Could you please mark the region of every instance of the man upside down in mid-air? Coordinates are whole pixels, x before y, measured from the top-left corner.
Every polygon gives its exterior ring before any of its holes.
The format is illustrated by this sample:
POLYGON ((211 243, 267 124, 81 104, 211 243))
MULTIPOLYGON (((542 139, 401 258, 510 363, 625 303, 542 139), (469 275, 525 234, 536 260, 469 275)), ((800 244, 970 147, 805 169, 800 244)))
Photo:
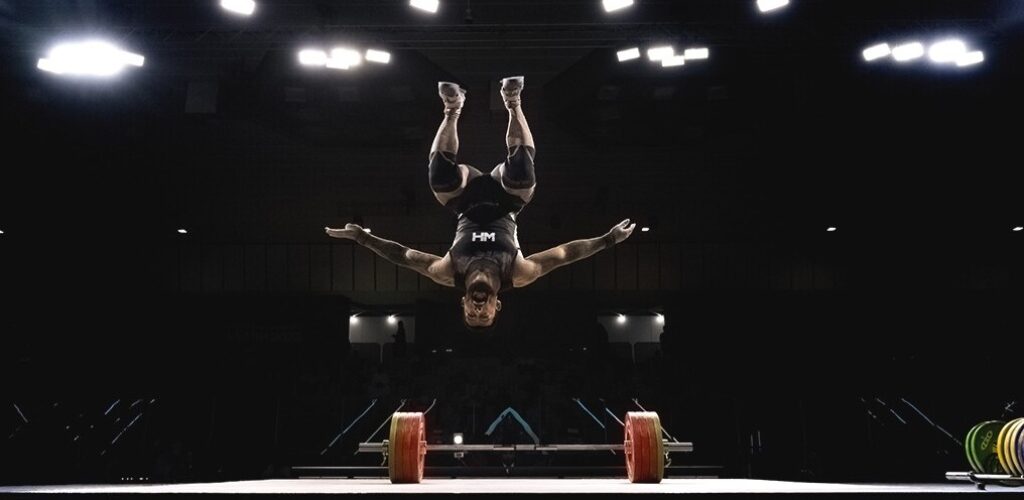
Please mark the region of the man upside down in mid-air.
POLYGON ((435 198, 458 215, 458 222, 454 242, 444 257, 418 251, 373 235, 356 224, 346 224, 344 229, 325 228, 328 236, 353 240, 393 263, 413 270, 444 286, 463 288, 465 293, 461 300, 466 325, 472 328, 491 327, 502 305, 496 294, 507 289, 524 287, 558 267, 583 259, 623 241, 631 235, 636 225, 627 218, 600 237, 572 241, 526 257, 521 252, 517 236, 516 216, 533 197, 536 184, 534 169, 535 144, 521 106, 524 77, 502 78, 500 91, 509 115, 507 135, 507 158, 486 174, 469 165, 456 163, 459 146, 457 123, 466 99, 465 90, 455 83, 440 82, 438 88, 444 107, 444 118, 435 137, 429 156, 429 183, 435 198))

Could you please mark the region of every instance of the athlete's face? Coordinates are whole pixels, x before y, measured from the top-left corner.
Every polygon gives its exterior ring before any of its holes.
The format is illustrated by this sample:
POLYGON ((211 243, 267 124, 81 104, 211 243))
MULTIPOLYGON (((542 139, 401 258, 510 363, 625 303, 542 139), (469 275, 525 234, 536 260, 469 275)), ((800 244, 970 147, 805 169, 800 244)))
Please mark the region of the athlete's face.
POLYGON ((470 326, 479 327, 486 327, 492 325, 498 312, 501 308, 501 302, 497 297, 496 293, 490 287, 484 286, 471 286, 470 288, 462 298, 462 303, 465 323, 470 326))

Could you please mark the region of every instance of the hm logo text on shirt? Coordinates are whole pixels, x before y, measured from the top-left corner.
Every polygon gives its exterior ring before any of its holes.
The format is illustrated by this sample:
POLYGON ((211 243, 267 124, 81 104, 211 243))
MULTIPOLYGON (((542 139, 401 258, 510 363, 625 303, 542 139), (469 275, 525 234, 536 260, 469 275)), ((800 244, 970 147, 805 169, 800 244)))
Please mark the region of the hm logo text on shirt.
POLYGON ((496 233, 492 232, 473 232, 472 235, 472 242, 483 241, 481 242, 492 241, 492 242, 496 241, 496 233))

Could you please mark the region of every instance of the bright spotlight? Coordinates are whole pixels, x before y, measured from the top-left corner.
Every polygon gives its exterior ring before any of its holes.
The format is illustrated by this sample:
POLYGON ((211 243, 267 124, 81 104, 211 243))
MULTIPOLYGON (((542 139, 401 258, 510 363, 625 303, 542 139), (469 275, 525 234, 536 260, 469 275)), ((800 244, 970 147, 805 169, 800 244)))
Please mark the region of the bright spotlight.
POLYGON ((361 63, 362 57, 359 52, 349 48, 340 47, 332 50, 331 49, 330 58, 327 64, 329 68, 333 64, 338 69, 348 69, 361 63))
POLYGON ((141 67, 144 65, 144 56, 127 52, 122 51, 119 55, 123 64, 128 66, 141 67))
POLYGON ((350 65, 343 60, 336 59, 330 56, 326 62, 325 67, 331 69, 346 70, 350 69, 350 65))
POLYGON ((957 66, 961 67, 973 65, 978 64, 984 61, 984 55, 982 51, 973 51, 963 54, 956 62, 957 66))
POLYGON ((933 62, 941 64, 954 63, 956 62, 967 53, 967 49, 966 45, 963 41, 956 39, 951 39, 938 42, 931 45, 928 51, 928 56, 933 62))
POLYGON ((350 325, 353 325, 358 324, 359 320, 358 316, 354 314, 350 316, 350 325))
POLYGON ((689 48, 685 50, 683 55, 686 60, 701 60, 709 58, 709 48, 689 48))
POLYGON ((228 11, 244 15, 251 15, 254 11, 257 3, 253 0, 221 0, 220 4, 222 8, 228 11))
POLYGON ((837 227, 833 226, 829 226, 826 230, 828 232, 835 232, 837 231, 837 227))
POLYGON ((410 0, 409 4, 413 7, 422 10, 432 13, 436 13, 438 9, 439 5, 439 0, 410 0))
POLYGON ((626 316, 622 314, 618 314, 616 322, 623 325, 626 321, 626 316))
POLYGON ((644 232, 648 232, 650 231, 650 227, 644 226, 642 228, 641 226, 641 231, 644 232))
POLYGON ((655 315, 655 321, 659 324, 664 324, 665 320, 664 315, 663 315, 659 313, 655 315))
POLYGON ((670 57, 674 55, 674 48, 670 46, 659 46, 657 47, 649 48, 647 51, 648 58, 652 61, 660 61, 667 57, 670 57))
MULTIPOLYGON (((1012 231, 1017 232, 1019 232, 1024 231, 1024 226, 1017 226, 1013 228, 1012 231)), ((1 234, 3 234, 1 230, 0 233, 1 234)))
POLYGON ((862 53, 864 59, 869 62, 889 56, 892 51, 891 47, 886 43, 882 43, 870 47, 864 50, 862 53))
POLYGON ((395 315, 394 314, 387 316, 387 323, 389 324, 393 324, 397 323, 397 319, 395 315))
POLYGON ((619 10, 630 6, 634 4, 634 0, 603 0, 603 5, 606 12, 611 12, 619 10))
POLYGON ((453 443, 457 445, 459 445, 463 444, 463 434, 461 433, 454 433, 453 436, 453 443))
POLYGON ((922 57, 925 53, 924 46, 918 42, 912 42, 893 48, 891 52, 894 59, 898 62, 908 62, 922 57))
POLYGON ((326 66, 328 59, 327 53, 321 50, 315 49, 306 49, 300 51, 298 56, 300 64, 308 66, 317 66, 321 67, 326 66))
POLYGON ((47 57, 38 60, 37 67, 41 70, 58 74, 104 77, 116 75, 127 65, 138 67, 144 65, 144 56, 124 51, 110 43, 98 40, 92 40, 84 42, 60 44, 51 49, 47 57))
POLYGON ((674 55, 667 57, 663 58, 661 61, 663 67, 672 67, 685 65, 686 59, 684 55, 674 55))
POLYGON ((40 58, 37 63, 37 68, 43 71, 58 74, 62 74, 63 72, 62 68, 49 59, 45 58, 40 58))
POLYGON ((186 234, 188 233, 187 229, 181 228, 180 227, 177 231, 177 233, 182 234, 186 234))
POLYGON ((391 55, 389 52, 378 50, 372 49, 368 49, 365 55, 365 59, 370 62, 378 63, 382 64, 386 64, 390 63, 391 55))
POLYGON ((617 57, 619 62, 622 62, 635 59, 642 57, 641 56, 639 48, 632 48, 621 50, 617 52, 617 57))
POLYGON ((757 6, 761 12, 767 12, 779 9, 789 4, 789 0, 757 0, 757 6))

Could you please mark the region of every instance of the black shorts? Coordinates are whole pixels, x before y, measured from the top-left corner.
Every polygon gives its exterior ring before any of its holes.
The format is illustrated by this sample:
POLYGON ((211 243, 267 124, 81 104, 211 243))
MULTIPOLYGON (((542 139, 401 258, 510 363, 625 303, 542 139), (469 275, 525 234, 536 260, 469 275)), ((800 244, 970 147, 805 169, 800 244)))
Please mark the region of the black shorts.
MULTIPOLYGON (((530 146, 513 146, 509 151, 503 166, 502 184, 511 189, 528 189, 536 185, 534 166, 535 149, 530 146)), ((456 155, 445 152, 433 152, 430 156, 428 168, 430 185, 433 191, 439 193, 445 193, 457 190, 461 184, 461 176, 456 155)))

